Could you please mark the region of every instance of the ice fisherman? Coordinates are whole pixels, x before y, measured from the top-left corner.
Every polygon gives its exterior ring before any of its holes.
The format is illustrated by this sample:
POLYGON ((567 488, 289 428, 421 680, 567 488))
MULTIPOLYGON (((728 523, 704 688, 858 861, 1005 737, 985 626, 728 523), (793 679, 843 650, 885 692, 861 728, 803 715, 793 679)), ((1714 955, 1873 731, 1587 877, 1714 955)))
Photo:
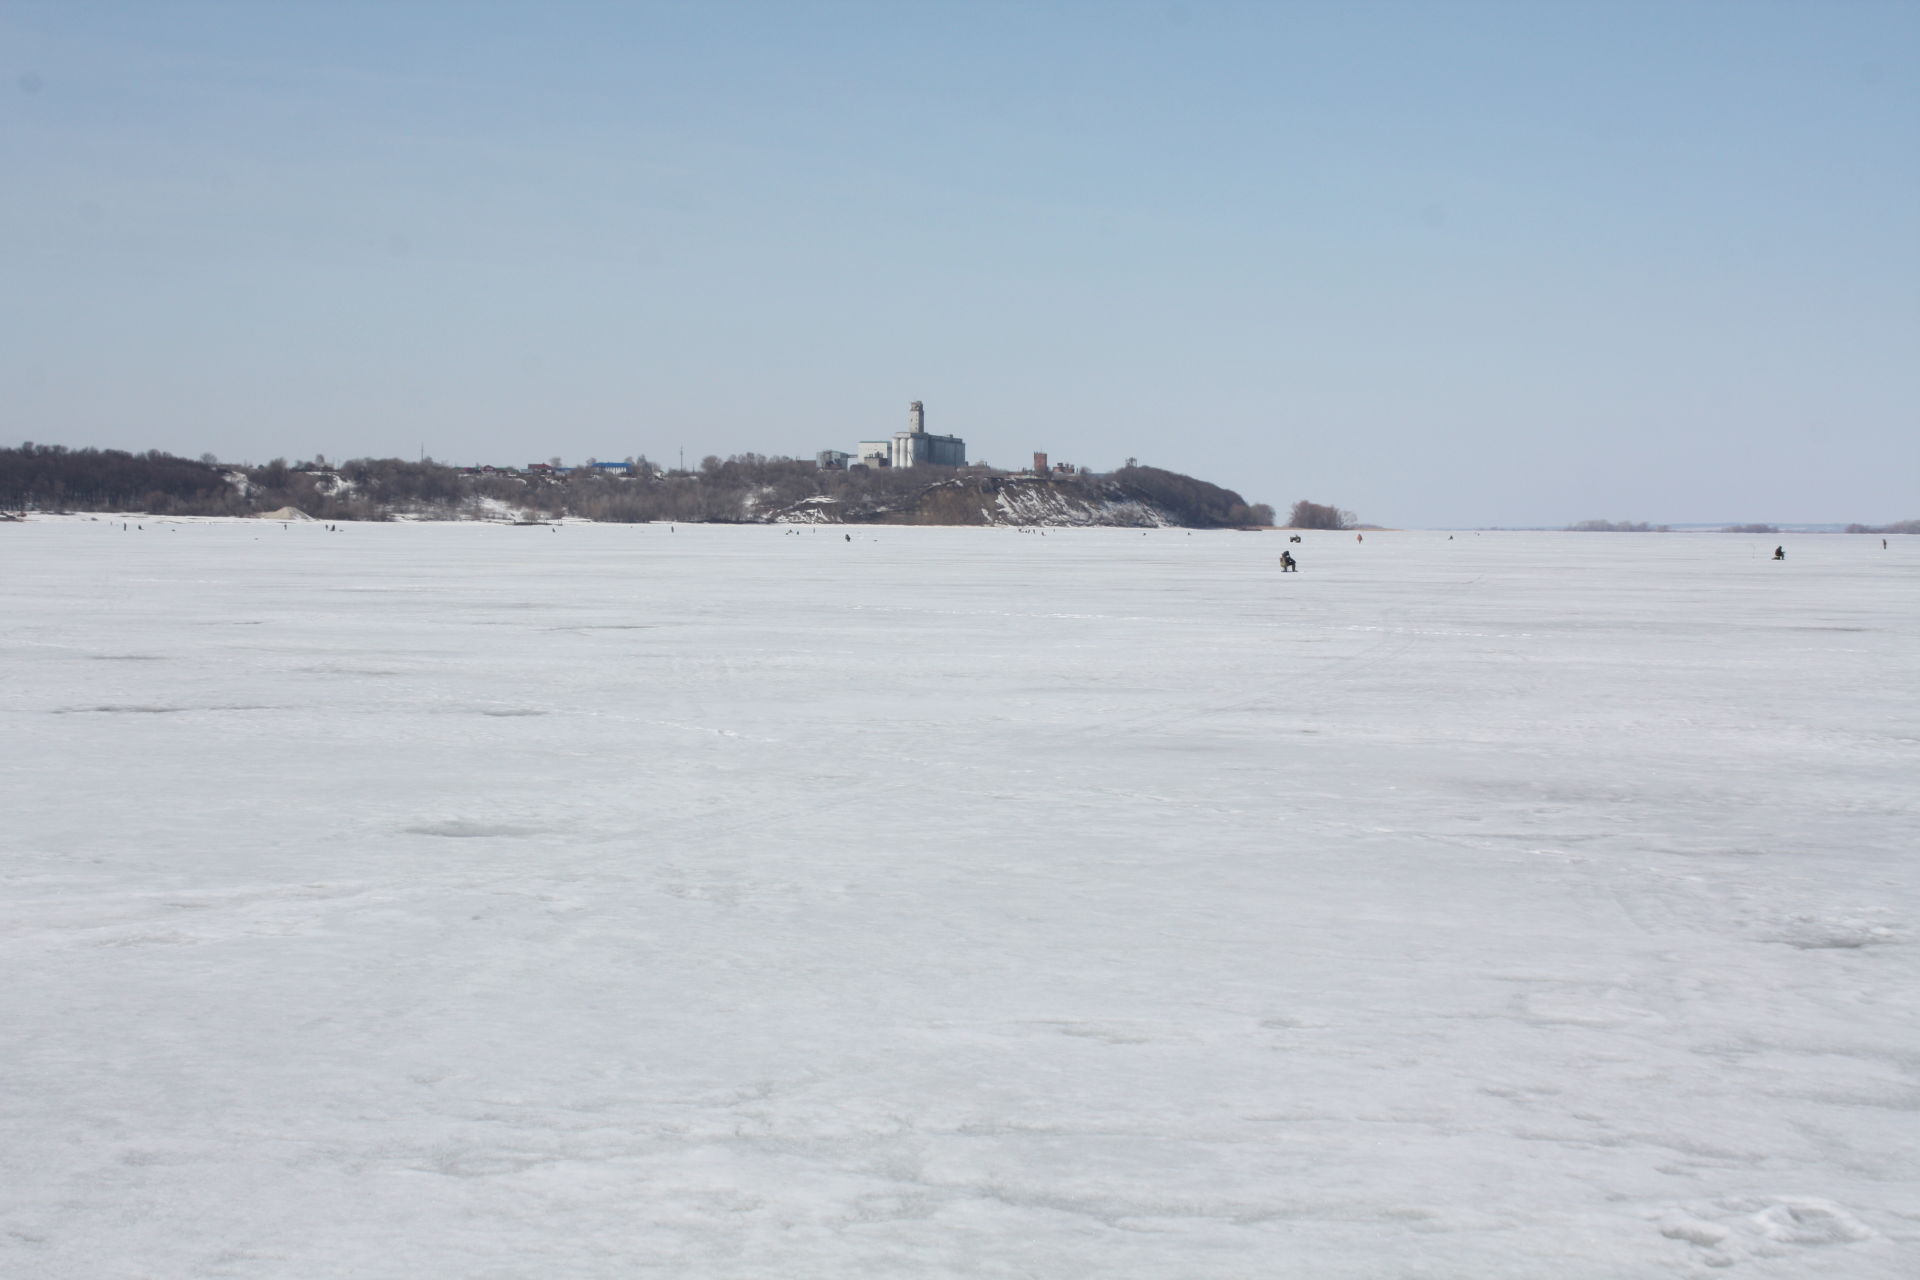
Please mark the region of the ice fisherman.
POLYGON ((1280 559, 1283 572, 1297 572, 1297 562, 1289 550, 1284 550, 1280 559))
POLYGON ((1786 558, 1783 546, 1776 546, 1773 556, 1773 560, 1783 560, 1786 558))

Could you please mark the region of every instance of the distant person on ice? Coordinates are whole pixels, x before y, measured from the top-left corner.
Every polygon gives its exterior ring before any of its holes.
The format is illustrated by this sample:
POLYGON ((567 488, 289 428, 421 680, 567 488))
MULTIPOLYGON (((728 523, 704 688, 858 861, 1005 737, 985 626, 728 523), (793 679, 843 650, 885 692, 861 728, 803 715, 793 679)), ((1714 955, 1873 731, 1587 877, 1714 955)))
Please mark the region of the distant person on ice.
POLYGON ((1283 572, 1297 572, 1297 562, 1289 550, 1284 550, 1280 559, 1283 572))
POLYGON ((1786 558, 1783 546, 1777 546, 1772 558, 1775 560, 1783 560, 1786 558))

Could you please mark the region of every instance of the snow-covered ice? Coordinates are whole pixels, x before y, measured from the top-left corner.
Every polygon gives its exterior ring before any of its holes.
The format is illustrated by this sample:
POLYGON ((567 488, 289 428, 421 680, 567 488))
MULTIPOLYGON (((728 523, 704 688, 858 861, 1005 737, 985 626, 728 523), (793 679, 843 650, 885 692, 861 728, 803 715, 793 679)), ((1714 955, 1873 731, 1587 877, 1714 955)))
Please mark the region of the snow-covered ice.
POLYGON ((1310 534, 1283 578, 1278 535, 1181 531, 722 527, 166 523, 78 519, 0 526, 1 691, 0 1273, 47 1280, 152 1278, 863 1277, 1909 1277, 1920 1273, 1920 913, 1920 539, 1797 537, 1781 564, 1739 535, 1310 534))

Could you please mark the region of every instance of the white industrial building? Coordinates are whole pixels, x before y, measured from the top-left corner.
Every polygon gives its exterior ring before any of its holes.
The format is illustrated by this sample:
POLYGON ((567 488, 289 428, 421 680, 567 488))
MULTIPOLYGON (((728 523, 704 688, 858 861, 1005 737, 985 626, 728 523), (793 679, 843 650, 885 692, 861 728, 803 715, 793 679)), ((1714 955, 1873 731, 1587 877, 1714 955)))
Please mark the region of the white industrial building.
POLYGON ((926 432, 923 402, 915 401, 910 404, 909 429, 893 434, 890 447, 890 466, 907 467, 926 465, 961 467, 967 465, 964 440, 956 436, 933 435, 926 432))
POLYGON ((967 465, 965 443, 961 437, 929 434, 925 429, 925 415, 923 403, 915 400, 910 405, 908 430, 893 433, 890 439, 860 441, 853 457, 857 464, 873 468, 928 466, 962 467, 967 465))

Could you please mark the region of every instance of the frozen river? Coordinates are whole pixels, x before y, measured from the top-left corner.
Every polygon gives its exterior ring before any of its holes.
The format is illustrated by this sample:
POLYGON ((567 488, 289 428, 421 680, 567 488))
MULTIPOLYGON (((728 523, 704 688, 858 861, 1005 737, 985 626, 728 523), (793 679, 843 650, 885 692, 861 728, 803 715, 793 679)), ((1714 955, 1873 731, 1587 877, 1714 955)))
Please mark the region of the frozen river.
POLYGON ((1920 539, 1800 536, 1776 564, 1767 540, 1730 535, 1306 534, 1298 576, 1277 573, 1277 534, 899 528, 789 532, 775 527, 178 524, 71 520, 0 526, 0 876, 0 1273, 38 1280, 1003 1277, 1574 1280, 1712 1275, 1902 1280, 1920 1273, 1920 539))

